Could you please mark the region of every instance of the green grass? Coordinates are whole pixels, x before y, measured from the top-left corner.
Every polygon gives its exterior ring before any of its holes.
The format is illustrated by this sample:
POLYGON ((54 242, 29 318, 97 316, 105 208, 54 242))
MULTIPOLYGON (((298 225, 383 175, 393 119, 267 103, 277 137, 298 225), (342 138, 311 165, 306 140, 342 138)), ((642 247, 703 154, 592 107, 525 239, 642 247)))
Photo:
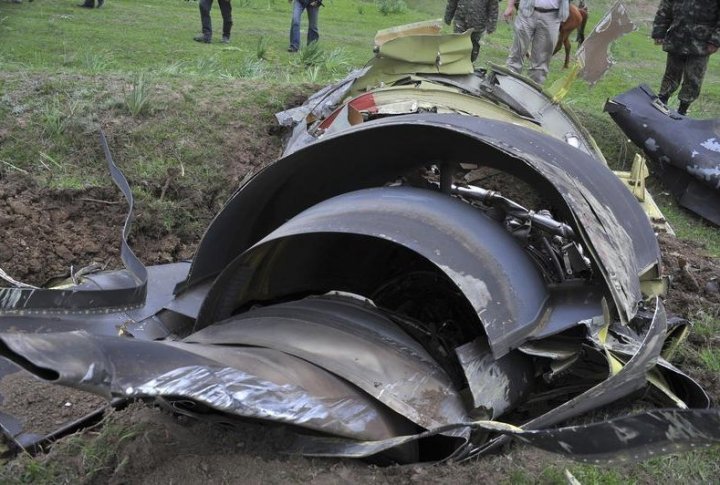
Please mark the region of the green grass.
MULTIPOLYGON (((30 176, 43 185, 60 190, 110 184, 95 132, 101 126, 108 132, 114 157, 128 176, 143 210, 136 223, 146 231, 157 231, 159 235, 181 231, 200 232, 204 222, 193 216, 181 194, 158 196, 170 173, 180 172, 181 185, 226 188, 204 203, 209 217, 239 181, 227 175, 239 145, 249 146, 273 124, 272 112, 283 109, 289 101, 364 65, 371 56, 374 32, 394 25, 443 17, 445 2, 438 0, 405 0, 406 8, 384 16, 379 1, 327 0, 320 12, 320 42, 295 54, 286 53, 291 10, 285 0, 243 0, 234 2, 235 27, 230 45, 193 43, 192 38, 200 29, 197 3, 178 0, 109 0, 101 10, 78 9, 71 0, 37 0, 16 5, 0 1, 0 142, 0 178, 30 176)), ((636 150, 602 110, 605 100, 642 82, 658 88, 666 55, 648 39, 648 23, 657 2, 627 1, 632 16, 640 21, 639 30, 622 38, 611 49, 616 65, 593 88, 577 80, 565 102, 579 113, 614 168, 627 169, 636 150)), ((565 462, 544 467, 538 475, 521 464, 506 479, 511 483, 565 483, 565 468, 583 483, 708 482, 720 476, 718 448, 651 460, 619 471, 565 462)), ((671 197, 659 194, 655 197, 681 238, 704 242, 710 254, 720 258, 720 232, 677 206, 671 197)), ((70 441, 88 475, 118 464, 99 445, 110 449, 131 430, 109 428, 110 439, 70 441)), ((0 473, 0 481, 53 483, 59 476, 58 463, 26 457, 0 473)), ((720 110, 720 70, 712 57, 702 95, 693 108, 694 117, 717 117, 720 110)), ((511 26, 500 20, 496 34, 484 36, 480 60, 503 64, 512 38, 511 26)), ((694 328, 706 341, 720 332, 718 316, 701 316, 694 328)), ((720 351, 709 347, 699 349, 696 358, 707 370, 720 371, 720 351)), ((598 20, 610 0, 591 1, 590 26, 598 20)), ((560 54, 553 59, 547 86, 564 75, 560 54)), ((260 151, 256 159, 238 161, 252 168, 273 158, 260 151)), ((217 4, 212 13, 216 27, 220 23, 217 4)))

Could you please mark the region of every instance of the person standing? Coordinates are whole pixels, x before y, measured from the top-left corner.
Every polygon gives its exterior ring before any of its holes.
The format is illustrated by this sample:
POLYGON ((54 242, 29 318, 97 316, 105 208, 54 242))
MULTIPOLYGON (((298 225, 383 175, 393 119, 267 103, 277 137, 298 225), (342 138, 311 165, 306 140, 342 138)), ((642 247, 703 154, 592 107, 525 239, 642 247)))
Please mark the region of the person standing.
POLYGON ((663 50, 667 53, 666 66, 659 92, 659 98, 664 104, 683 82, 678 96, 679 102, 678 114, 686 115, 690 105, 699 95, 710 55, 718 51, 720 44, 720 0, 662 0, 656 14, 651 35, 657 45, 662 45, 663 50))
POLYGON ((549 68, 549 63, 559 36, 559 25, 569 17, 569 0, 508 0, 506 9, 502 16, 508 22, 517 13, 514 24, 514 34, 513 43, 506 63, 508 68, 517 73, 521 73, 525 56, 529 53, 529 60, 528 75, 535 82, 542 85, 546 78, 549 68))
POLYGON ((479 52, 481 38, 484 32, 491 34, 496 30, 498 15, 498 0, 448 0, 444 18, 445 23, 449 25, 454 18, 454 33, 462 33, 470 29, 474 29, 471 35, 472 47, 471 61, 473 62, 477 59, 479 52))
MULTIPOLYGON (((202 29, 202 33, 194 37, 195 42, 210 43, 212 40, 212 26, 210 12, 212 6, 213 0, 199 0, 199 6, 202 29)), ((231 28, 233 24, 232 19, 232 13, 231 0, 218 0, 218 4, 220 9, 223 21, 223 26, 222 43, 228 43, 230 39, 231 28)))
POLYGON ((293 4, 293 9, 290 33, 290 45, 287 52, 297 52, 300 47, 300 27, 302 14, 303 10, 307 10, 308 23, 307 42, 308 45, 319 40, 318 17, 319 9, 322 4, 322 0, 287 0, 293 4))

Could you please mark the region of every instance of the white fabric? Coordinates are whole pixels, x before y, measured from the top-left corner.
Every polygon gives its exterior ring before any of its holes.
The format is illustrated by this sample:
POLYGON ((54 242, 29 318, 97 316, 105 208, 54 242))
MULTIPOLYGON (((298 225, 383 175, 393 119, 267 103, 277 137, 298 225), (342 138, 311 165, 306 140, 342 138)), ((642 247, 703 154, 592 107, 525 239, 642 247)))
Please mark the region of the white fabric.
POLYGON ((536 8, 549 9, 559 9, 560 5, 560 0, 535 0, 534 5, 536 8))

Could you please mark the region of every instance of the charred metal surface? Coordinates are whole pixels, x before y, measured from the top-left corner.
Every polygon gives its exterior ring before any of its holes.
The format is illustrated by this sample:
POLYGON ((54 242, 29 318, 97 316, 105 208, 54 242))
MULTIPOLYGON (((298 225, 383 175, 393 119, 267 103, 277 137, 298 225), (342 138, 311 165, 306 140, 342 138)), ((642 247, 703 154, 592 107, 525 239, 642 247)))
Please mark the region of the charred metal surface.
POLYGON ((657 173, 676 197, 681 205, 697 213, 711 222, 720 225, 720 119, 695 120, 669 110, 657 100, 657 96, 648 87, 643 85, 632 89, 615 97, 606 103, 605 109, 624 132, 647 156, 657 164, 657 173))

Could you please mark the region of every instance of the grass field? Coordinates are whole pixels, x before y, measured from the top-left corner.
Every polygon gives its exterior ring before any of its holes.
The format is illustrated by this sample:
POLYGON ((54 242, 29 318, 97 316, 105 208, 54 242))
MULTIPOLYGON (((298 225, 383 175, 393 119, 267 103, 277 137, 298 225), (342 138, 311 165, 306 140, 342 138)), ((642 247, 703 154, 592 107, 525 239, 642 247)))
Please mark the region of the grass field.
MULTIPOLYGON (((272 114, 322 85, 345 75, 351 68, 361 66, 372 56, 372 38, 377 30, 404 23, 442 17, 445 3, 440 0, 408 0, 403 12, 384 16, 377 2, 354 0, 327 0, 320 12, 320 41, 317 47, 294 54, 286 53, 291 9, 285 0, 235 0, 232 43, 204 45, 191 41, 200 28, 197 2, 178 0, 107 0, 104 8, 91 10, 76 8, 77 0, 38 0, 17 4, 0 1, 0 179, 19 179, 60 190, 110 184, 95 133, 100 125, 109 133, 114 157, 126 173, 141 205, 154 206, 156 217, 167 231, 200 231, 207 221, 193 219, 177 200, 157 198, 149 188, 163 184, 173 170, 183 174, 185 184, 200 188, 219 187, 219 200, 228 195, 245 174, 236 167, 254 168, 273 160, 281 146, 260 146, 257 141, 273 124, 272 114), (243 145, 243 159, 236 160, 239 145, 243 145)), ((565 102, 579 113, 613 166, 627 169, 636 150, 602 110, 605 99, 644 82, 657 89, 664 66, 665 55, 647 36, 657 2, 628 0, 628 7, 639 28, 613 45, 610 52, 617 63, 594 88, 577 81, 565 102)), ((515 483, 563 483, 565 467, 584 483, 714 481, 720 474, 718 449, 656 459, 631 468, 612 470, 572 464, 549 464, 538 476, 520 464, 505 480, 515 483)), ((670 197, 658 192, 657 199, 680 237, 704 243, 710 254, 720 258, 720 231, 677 207, 670 197)), ((691 109, 692 117, 720 117, 720 54, 711 58, 702 95, 691 109)), ((512 38, 511 27, 501 21, 495 34, 484 37, 479 64, 486 61, 503 64, 512 38)), ((14 477, 18 480, 53 482, 53 473, 28 457, 24 475, 14 477)), ((708 369, 720 370, 720 351, 710 347, 700 357, 708 369)), ((589 26, 595 24, 611 1, 592 0, 589 26)), ((553 61, 548 85, 564 75, 560 54, 553 61)), ((218 6, 212 9, 216 28, 221 23, 218 6)), ((705 327, 717 329, 720 324, 711 317, 705 327)))

